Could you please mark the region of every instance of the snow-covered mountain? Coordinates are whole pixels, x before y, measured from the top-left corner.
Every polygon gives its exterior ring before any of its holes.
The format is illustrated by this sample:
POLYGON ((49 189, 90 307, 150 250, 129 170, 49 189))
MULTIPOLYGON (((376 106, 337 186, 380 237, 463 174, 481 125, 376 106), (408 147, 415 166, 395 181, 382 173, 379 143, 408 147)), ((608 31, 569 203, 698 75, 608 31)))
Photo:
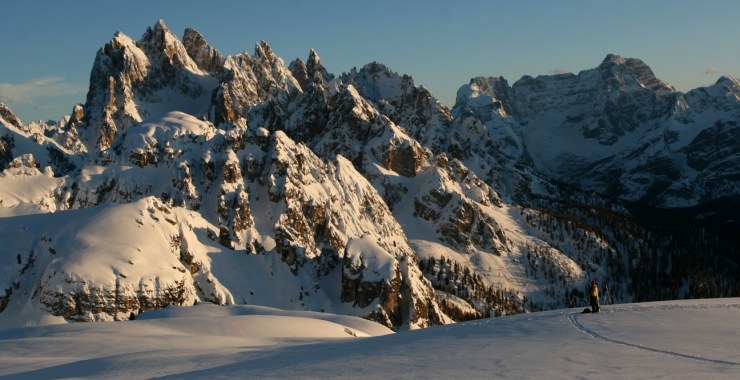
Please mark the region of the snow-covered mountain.
POLYGON ((454 112, 459 123, 481 123, 509 138, 516 158, 530 159, 536 169, 555 179, 580 188, 623 199, 642 202, 661 207, 678 207, 691 206, 740 193, 737 177, 740 159, 737 141, 740 112, 740 83, 732 77, 721 77, 715 85, 682 93, 656 78, 648 66, 640 60, 609 54, 598 67, 575 74, 564 74, 522 78, 511 86, 502 78, 476 78, 459 90, 454 112))
POLYGON ((0 106, 0 227, 2 271, 0 278, 0 319, 10 313, 32 321, 40 315, 60 316, 68 320, 125 320, 138 311, 198 303, 251 304, 363 316, 394 328, 417 328, 459 320, 583 304, 583 287, 592 276, 610 283, 611 296, 618 301, 737 295, 737 244, 691 223, 677 229, 645 224, 626 200, 661 206, 696 205, 740 195, 736 174, 740 152, 736 136, 740 110, 737 80, 725 77, 714 86, 683 94, 657 79, 642 61, 611 55, 597 68, 573 74, 522 79, 511 86, 502 78, 475 78, 460 90, 452 111, 412 79, 376 62, 340 75, 329 74, 316 51, 287 65, 264 41, 256 44, 253 55, 224 56, 193 29, 187 29, 181 42, 160 20, 137 41, 119 32, 95 55, 87 101, 59 123, 21 123, 6 106, 0 106))

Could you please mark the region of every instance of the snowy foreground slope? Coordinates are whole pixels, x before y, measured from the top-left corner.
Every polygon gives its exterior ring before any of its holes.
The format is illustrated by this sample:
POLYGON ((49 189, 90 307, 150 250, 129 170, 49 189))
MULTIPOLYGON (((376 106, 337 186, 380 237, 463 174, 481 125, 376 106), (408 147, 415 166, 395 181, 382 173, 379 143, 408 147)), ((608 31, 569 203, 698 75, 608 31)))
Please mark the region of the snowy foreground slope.
POLYGON ((736 329, 740 314, 740 298, 626 304, 604 307, 602 314, 581 314, 575 308, 482 320, 397 333, 367 320, 321 313, 293 312, 258 307, 201 305, 188 308, 172 307, 142 314, 138 320, 113 323, 61 324, 0 330, 0 375, 18 378, 49 378, 70 377, 93 378, 246 378, 267 377, 290 378, 408 378, 523 378, 740 378, 740 332, 736 329))

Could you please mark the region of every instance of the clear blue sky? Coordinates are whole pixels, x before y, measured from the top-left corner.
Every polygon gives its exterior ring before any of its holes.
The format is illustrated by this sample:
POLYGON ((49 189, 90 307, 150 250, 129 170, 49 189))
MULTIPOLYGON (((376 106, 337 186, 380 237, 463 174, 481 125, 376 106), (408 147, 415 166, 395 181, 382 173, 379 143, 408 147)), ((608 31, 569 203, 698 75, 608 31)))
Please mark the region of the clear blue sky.
POLYGON ((672 84, 682 91, 711 84, 722 74, 740 76, 740 0, 691 1, 678 0, 652 1, 553 1, 468 1, 464 0, 386 1, 320 1, 192 1, 120 0, 115 2, 95 1, 30 0, 3 2, 0 26, 0 100, 10 106, 24 122, 42 119, 56 119, 70 112, 74 104, 85 100, 90 70, 96 53, 119 30, 136 40, 161 18, 180 39, 186 26, 199 30, 211 44, 226 55, 247 51, 252 54, 255 43, 265 39, 286 63, 299 57, 305 60, 310 48, 315 48, 329 71, 338 74, 373 61, 383 62, 397 72, 408 74, 451 107, 458 88, 475 76, 503 76, 513 83, 523 75, 539 75, 565 71, 576 72, 597 66, 609 52, 644 60, 659 78, 672 84))

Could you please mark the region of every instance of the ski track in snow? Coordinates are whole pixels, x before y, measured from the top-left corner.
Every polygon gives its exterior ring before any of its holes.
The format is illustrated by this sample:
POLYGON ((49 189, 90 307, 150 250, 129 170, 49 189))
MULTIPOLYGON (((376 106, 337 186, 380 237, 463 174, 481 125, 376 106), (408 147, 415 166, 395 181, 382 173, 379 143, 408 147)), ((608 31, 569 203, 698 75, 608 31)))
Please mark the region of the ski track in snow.
MULTIPOLYGON (((596 339, 611 343, 639 349, 651 352, 701 361, 720 364, 740 366, 740 363, 718 359, 714 359, 667 350, 649 347, 642 345, 611 338, 600 334, 596 331, 585 326, 580 321, 581 313, 575 312, 568 315, 569 322, 579 331, 596 339)), ((608 313, 624 311, 668 310, 683 309, 698 309, 721 308, 740 308, 740 304, 731 304, 729 305, 692 305, 688 306, 674 305, 647 307, 642 306, 636 307, 632 307, 610 311, 608 313)))

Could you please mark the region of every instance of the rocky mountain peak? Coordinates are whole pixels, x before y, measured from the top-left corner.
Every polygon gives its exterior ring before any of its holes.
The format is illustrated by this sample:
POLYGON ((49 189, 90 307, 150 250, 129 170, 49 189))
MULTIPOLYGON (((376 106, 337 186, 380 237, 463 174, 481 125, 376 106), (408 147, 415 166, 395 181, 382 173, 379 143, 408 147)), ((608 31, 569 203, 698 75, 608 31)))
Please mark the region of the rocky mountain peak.
POLYGON ((387 66, 376 61, 363 66, 360 70, 354 68, 348 73, 341 75, 340 80, 344 83, 351 83, 361 96, 374 105, 380 113, 389 119, 411 137, 437 151, 445 139, 449 131, 448 127, 452 118, 447 107, 440 102, 425 88, 421 86, 417 86, 411 76, 395 72, 387 66))
POLYGON ((169 30, 166 25, 163 19, 158 19, 155 23, 154 28, 160 30, 169 30))
POLYGON ((607 63, 618 64, 625 64, 626 62, 625 58, 622 55, 610 53, 603 59, 602 64, 607 63))
POLYGON ((452 113, 459 117, 464 117, 468 115, 474 115, 479 119, 485 122, 490 120, 495 114, 502 118, 513 113, 513 92, 506 79, 500 76, 498 77, 480 77, 472 78, 467 86, 462 86, 458 91, 455 106, 452 113))
POLYGON ((359 71, 353 68, 353 70, 342 78, 343 82, 349 83, 353 83, 357 90, 366 98, 376 103, 383 102, 392 103, 400 101, 402 97, 415 87, 412 78, 407 75, 400 75, 392 70, 384 64, 374 61, 362 67, 359 71))
POLYGON ((658 79, 648 65, 639 59, 633 58, 626 58, 620 55, 609 53, 598 68, 604 76, 610 78, 619 83, 619 86, 624 89, 634 85, 650 90, 660 97, 666 96, 676 92, 674 87, 658 79))
POLYGON ((154 114, 159 113, 171 106, 182 109, 185 105, 198 115, 207 115, 212 89, 218 84, 217 79, 200 69, 188 54, 182 43, 160 19, 153 27, 149 27, 139 41, 135 43, 127 36, 118 32, 111 41, 98 51, 90 76, 90 86, 85 107, 86 126, 91 132, 86 138, 89 146, 94 146, 101 150, 109 148, 114 142, 118 133, 154 114))
POLYGON ((154 26, 148 28, 137 44, 150 58, 153 62, 160 63, 164 65, 172 65, 186 67, 195 73, 200 71, 198 67, 189 56, 181 41, 170 31, 162 20, 158 20, 154 26))
POLYGON ((0 118, 9 123, 16 128, 23 131, 24 126, 21 120, 12 112, 10 108, 5 105, 4 103, 0 102, 0 118))
POLYGON ((197 30, 190 28, 186 28, 183 37, 183 44, 188 54, 201 69, 213 75, 219 75, 223 72, 225 59, 220 51, 209 45, 205 39, 197 30))
POLYGON ((288 68, 292 74, 298 82, 302 90, 306 91, 308 84, 308 76, 307 67, 305 63, 299 58, 298 58, 291 62, 288 68))
POLYGON ((117 31, 113 36, 111 40, 108 45, 112 47, 123 48, 128 45, 136 42, 122 31, 117 31))
POLYGON ((162 19, 158 19, 152 27, 148 27, 144 35, 142 36, 141 41, 142 42, 150 40, 153 41, 159 41, 158 44, 163 44, 167 43, 166 39, 172 39, 174 36, 165 23, 162 19))
MULTIPOLYGON (((106 45, 98 51, 91 75, 98 75, 110 77, 126 76, 132 83, 141 80, 146 76, 150 64, 149 59, 136 45, 135 41, 125 34, 119 31, 113 37, 106 45)), ((99 78, 96 76, 95 80, 91 79, 91 87, 99 78)))
POLYGON ((98 51, 91 71, 89 88, 85 105, 85 123, 93 133, 88 138, 89 145, 105 149, 111 145, 118 130, 141 120, 141 116, 130 112, 124 118, 122 114, 116 115, 119 105, 116 99, 133 99, 132 89, 136 84, 145 80, 149 74, 150 60, 131 38, 119 31, 114 36, 107 44, 98 51))
POLYGON ((723 83, 730 83, 735 87, 740 87, 740 81, 734 77, 730 75, 722 75, 716 82, 716 84, 723 83))
POLYGON ((330 74, 326 69, 322 63, 321 59, 315 49, 311 49, 309 53, 308 61, 306 63, 306 69, 309 81, 316 81, 320 78, 324 83, 327 83, 334 79, 334 75, 330 74))
MULTIPOLYGON (((731 76, 721 76, 718 80, 714 86, 722 86, 725 90, 725 98, 727 98, 728 106, 732 109, 732 100, 733 96, 736 102, 740 102, 740 82, 735 78, 731 76)), ((738 112, 739 117, 740 116, 740 112, 738 112)))
POLYGON ((715 86, 723 86, 730 92, 734 93, 737 100, 740 100, 740 81, 733 77, 728 75, 723 75, 715 82, 715 86))
POLYGON ((251 68, 260 86, 267 91, 270 95, 275 96, 277 87, 283 90, 292 91, 300 86, 293 77, 282 59, 275 54, 270 46, 264 40, 255 45, 254 54, 251 59, 251 68))
POLYGON ((320 64, 321 59, 318 54, 316 50, 313 48, 311 48, 309 52, 309 55, 308 62, 314 62, 320 64))
POLYGON ((470 84, 475 86, 484 93, 495 98, 505 98, 510 97, 510 93, 511 89, 506 79, 500 75, 496 77, 478 77, 470 79, 470 84))
POLYGON ((734 120, 740 118, 740 89, 740 82, 735 78, 731 76, 721 76, 713 85, 705 87, 699 87, 677 97, 678 104, 683 107, 677 108, 677 115, 679 120, 685 123, 692 122, 697 113, 701 113, 711 109, 715 112, 729 112, 729 114, 717 119, 734 120))
POLYGON ((321 59, 315 49, 311 49, 308 58, 306 62, 299 58, 290 63, 289 70, 300 85, 300 87, 303 91, 307 91, 310 84, 316 84, 321 87, 324 87, 326 83, 327 83, 334 79, 334 75, 328 72, 321 62, 321 59))
POLYGON ((84 115, 84 106, 81 104, 76 104, 73 108, 73 110, 70 116, 70 122, 77 123, 79 123, 83 121, 84 115))
POLYGON ((256 44, 254 50, 254 59, 260 61, 274 62, 277 58, 272 49, 267 42, 263 40, 256 44))
POLYGON ((150 46, 160 48, 165 48, 173 43, 173 40, 178 39, 172 33, 166 25, 163 20, 159 19, 152 27, 148 27, 146 31, 139 40, 140 45, 148 47, 150 46))

